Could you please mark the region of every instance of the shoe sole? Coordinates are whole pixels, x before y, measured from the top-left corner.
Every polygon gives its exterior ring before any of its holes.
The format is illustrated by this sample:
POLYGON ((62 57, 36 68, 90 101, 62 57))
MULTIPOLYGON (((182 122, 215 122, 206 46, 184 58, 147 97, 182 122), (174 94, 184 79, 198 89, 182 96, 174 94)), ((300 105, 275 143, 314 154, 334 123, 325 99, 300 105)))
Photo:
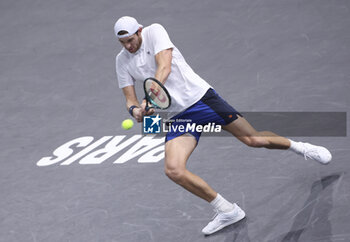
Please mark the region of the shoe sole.
POLYGON ((321 150, 323 150, 323 154, 324 153, 327 155, 323 155, 323 157, 324 159, 319 160, 315 160, 324 165, 325 165, 329 164, 332 159, 332 156, 330 152, 325 148, 321 150))
POLYGON ((209 233, 203 233, 206 235, 210 235, 232 224, 236 223, 240 221, 244 218, 245 218, 245 213, 242 209, 242 213, 241 211, 238 218, 239 219, 231 220, 221 225, 216 229, 213 231, 209 233))
POLYGON ((329 164, 332 159, 332 155, 328 149, 324 147, 320 146, 316 146, 308 143, 305 143, 309 146, 312 146, 308 148, 312 149, 311 148, 314 146, 314 147, 318 147, 318 151, 319 153, 323 153, 322 158, 324 159, 320 159, 309 157, 309 158, 318 162, 321 164, 325 165, 329 164))

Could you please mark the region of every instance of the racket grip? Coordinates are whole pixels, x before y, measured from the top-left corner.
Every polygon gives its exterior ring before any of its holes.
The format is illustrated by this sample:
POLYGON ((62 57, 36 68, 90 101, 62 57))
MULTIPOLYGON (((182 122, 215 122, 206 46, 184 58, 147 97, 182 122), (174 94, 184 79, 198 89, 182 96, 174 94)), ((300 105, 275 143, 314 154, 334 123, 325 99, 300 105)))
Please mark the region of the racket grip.
POLYGON ((145 109, 147 113, 151 108, 152 107, 146 106, 145 109))

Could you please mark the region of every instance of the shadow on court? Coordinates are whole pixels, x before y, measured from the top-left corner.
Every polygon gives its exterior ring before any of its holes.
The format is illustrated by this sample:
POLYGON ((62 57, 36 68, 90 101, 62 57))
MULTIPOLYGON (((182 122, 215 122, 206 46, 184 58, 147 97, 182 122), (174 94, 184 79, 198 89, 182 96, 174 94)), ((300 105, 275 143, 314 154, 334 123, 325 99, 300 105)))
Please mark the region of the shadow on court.
MULTIPOLYGON (((275 241, 291 242, 302 241, 302 234, 312 227, 317 230, 317 234, 314 235, 316 240, 323 240, 332 241, 329 236, 332 232, 331 224, 329 221, 329 214, 333 206, 333 191, 335 184, 339 179, 343 173, 339 173, 324 177, 320 180, 316 181, 312 184, 309 196, 301 209, 292 220, 293 222, 289 232, 274 239, 266 241, 275 241), (321 193, 328 193, 325 195, 321 193)), ((214 239, 217 236, 221 236, 225 237, 225 242, 245 242, 256 241, 250 239, 248 231, 249 216, 243 220, 237 223, 227 227, 211 236, 206 236, 214 239)), ((263 237, 261 237, 258 241, 265 241, 263 237)))
POLYGON ((275 241, 282 241, 286 242, 291 241, 299 241, 299 240, 303 233, 307 231, 309 227, 318 227, 317 232, 315 235, 315 240, 319 239, 320 240, 328 238, 330 242, 333 241, 329 237, 332 233, 332 229, 331 224, 329 220, 329 214, 332 209, 333 205, 333 194, 334 184, 338 181, 342 174, 340 173, 324 177, 320 180, 313 183, 311 189, 309 196, 302 209, 296 216, 289 232, 281 238, 275 241), (321 193, 327 193, 323 197, 321 193), (332 186, 328 189, 326 188, 332 186))

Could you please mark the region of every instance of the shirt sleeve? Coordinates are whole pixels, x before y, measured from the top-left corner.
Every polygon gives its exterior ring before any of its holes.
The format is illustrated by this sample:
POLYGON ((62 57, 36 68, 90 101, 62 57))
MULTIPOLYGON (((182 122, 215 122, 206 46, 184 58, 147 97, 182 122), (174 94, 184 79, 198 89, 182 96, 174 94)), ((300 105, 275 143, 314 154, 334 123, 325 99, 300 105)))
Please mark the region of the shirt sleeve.
POLYGON ((127 70, 125 63, 123 66, 123 61, 120 60, 120 56, 117 56, 116 59, 116 71, 119 88, 123 88, 127 86, 134 85, 134 80, 127 70))
POLYGON ((171 41, 167 32, 163 26, 159 24, 152 24, 150 34, 151 40, 154 46, 154 55, 158 54, 161 51, 166 49, 173 48, 175 47, 173 43, 171 41))

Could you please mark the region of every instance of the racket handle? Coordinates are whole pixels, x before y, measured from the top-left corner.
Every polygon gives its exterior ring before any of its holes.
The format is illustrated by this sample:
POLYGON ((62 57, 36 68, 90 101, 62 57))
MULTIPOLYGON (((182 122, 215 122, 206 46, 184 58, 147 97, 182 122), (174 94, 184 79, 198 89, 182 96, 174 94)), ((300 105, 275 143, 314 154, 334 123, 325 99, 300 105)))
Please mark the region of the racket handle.
POLYGON ((151 108, 152 107, 146 106, 145 109, 147 113, 151 108))

